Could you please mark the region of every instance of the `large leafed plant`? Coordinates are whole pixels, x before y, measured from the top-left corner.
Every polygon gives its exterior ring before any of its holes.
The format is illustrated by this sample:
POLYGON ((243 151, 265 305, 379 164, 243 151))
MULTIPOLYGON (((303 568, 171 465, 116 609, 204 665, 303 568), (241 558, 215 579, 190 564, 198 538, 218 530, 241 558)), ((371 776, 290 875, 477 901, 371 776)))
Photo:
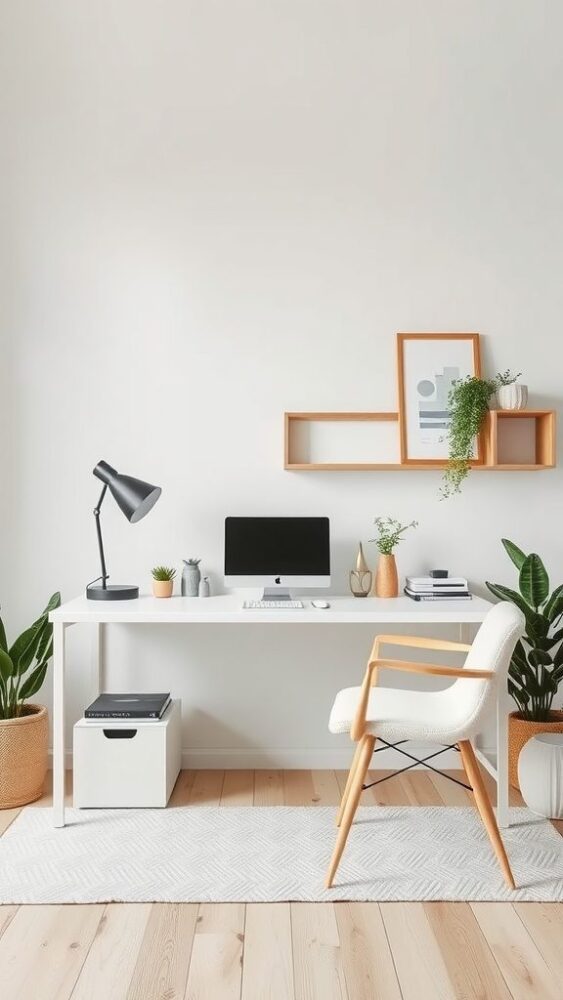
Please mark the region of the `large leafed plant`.
POLYGON ((549 720, 552 704, 563 676, 563 629, 560 625, 563 615, 563 584, 550 593, 549 577, 541 558, 536 553, 526 554, 512 542, 502 538, 502 544, 519 573, 518 592, 500 584, 487 583, 488 590, 501 599, 513 602, 524 614, 526 621, 526 634, 516 645, 510 665, 508 684, 509 692, 516 703, 522 718, 529 721, 544 722, 549 720))
POLYGON ((51 597, 47 605, 37 620, 18 637, 11 646, 8 646, 4 624, 0 617, 0 720, 15 718, 25 713, 25 702, 37 692, 43 683, 53 648, 52 639, 53 626, 48 619, 49 613, 61 604, 61 594, 57 591, 51 597))

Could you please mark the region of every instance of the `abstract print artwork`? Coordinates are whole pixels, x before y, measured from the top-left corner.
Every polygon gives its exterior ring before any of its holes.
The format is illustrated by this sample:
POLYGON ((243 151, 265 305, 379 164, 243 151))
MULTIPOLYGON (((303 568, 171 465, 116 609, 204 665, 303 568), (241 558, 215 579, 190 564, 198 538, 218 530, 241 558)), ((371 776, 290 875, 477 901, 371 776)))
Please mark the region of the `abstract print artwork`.
POLYGON ((399 412, 401 439, 401 462, 432 462, 445 460, 448 455, 448 433, 451 417, 448 404, 449 394, 453 383, 470 375, 480 375, 479 334, 434 334, 430 333, 412 334, 398 334, 399 412))

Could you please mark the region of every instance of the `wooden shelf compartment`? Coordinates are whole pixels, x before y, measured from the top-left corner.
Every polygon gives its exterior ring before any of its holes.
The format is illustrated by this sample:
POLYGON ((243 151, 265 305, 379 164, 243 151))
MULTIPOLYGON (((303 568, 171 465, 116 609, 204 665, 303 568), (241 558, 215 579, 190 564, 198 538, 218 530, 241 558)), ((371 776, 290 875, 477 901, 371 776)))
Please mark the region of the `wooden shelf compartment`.
POLYGON ((503 471, 534 471, 552 468, 556 466, 556 414, 554 410, 525 410, 491 410, 488 414, 483 434, 484 460, 483 469, 503 471))
POLYGON ((444 462, 421 466, 407 465, 399 461, 398 412, 360 412, 285 412, 284 439, 284 469, 292 471, 400 471, 416 468, 444 468, 444 462), (342 447, 351 448, 354 453, 354 460, 346 461, 337 454, 342 447), (315 452, 325 452, 322 459, 312 458, 315 452), (359 426, 351 431, 351 423, 359 426), (339 429, 337 425, 349 425, 343 427, 339 429), (382 460, 375 460, 379 454, 382 460))
MULTIPOLYGON (((411 471, 443 470, 447 463, 443 461, 430 462, 426 461, 402 463, 399 458, 399 417, 397 412, 286 412, 284 416, 284 469, 292 471, 411 471), (340 448, 351 446, 353 454, 348 462, 341 459, 340 448), (365 425, 362 431, 356 427, 345 443, 346 430, 350 431, 350 424, 365 425), (313 458, 314 451, 326 452, 322 460, 313 458), (373 461, 379 453, 381 461, 373 461)), ((556 413, 552 410, 491 410, 488 415, 482 434, 482 462, 473 464, 473 470, 516 471, 533 471, 552 468, 556 465, 556 413)))

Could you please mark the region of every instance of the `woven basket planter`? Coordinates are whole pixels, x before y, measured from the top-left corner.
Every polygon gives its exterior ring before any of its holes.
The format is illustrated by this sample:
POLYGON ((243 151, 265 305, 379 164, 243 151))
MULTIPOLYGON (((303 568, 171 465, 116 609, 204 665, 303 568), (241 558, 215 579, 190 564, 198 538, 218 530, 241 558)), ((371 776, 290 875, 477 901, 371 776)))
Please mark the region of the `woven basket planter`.
POLYGON ((0 721, 0 809, 12 808, 34 801, 42 796, 47 767, 48 731, 48 713, 45 707, 32 704, 26 704, 20 717, 0 721))
POLYGON ((563 711, 551 711, 549 715, 549 720, 544 722, 529 721, 521 718, 519 712, 514 712, 509 715, 509 735, 508 739, 509 759, 509 781, 511 786, 520 790, 518 778, 518 761, 521 751, 526 743, 533 737, 542 733, 563 733, 563 711))

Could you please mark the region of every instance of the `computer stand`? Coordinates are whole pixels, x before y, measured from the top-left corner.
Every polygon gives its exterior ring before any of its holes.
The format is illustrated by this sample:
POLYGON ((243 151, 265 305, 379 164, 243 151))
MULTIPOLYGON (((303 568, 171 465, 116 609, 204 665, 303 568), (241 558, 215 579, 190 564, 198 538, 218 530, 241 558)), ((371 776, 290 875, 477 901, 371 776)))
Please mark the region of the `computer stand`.
POLYGON ((260 599, 264 601, 289 601, 293 600, 291 593, 285 588, 273 588, 265 587, 260 599))

